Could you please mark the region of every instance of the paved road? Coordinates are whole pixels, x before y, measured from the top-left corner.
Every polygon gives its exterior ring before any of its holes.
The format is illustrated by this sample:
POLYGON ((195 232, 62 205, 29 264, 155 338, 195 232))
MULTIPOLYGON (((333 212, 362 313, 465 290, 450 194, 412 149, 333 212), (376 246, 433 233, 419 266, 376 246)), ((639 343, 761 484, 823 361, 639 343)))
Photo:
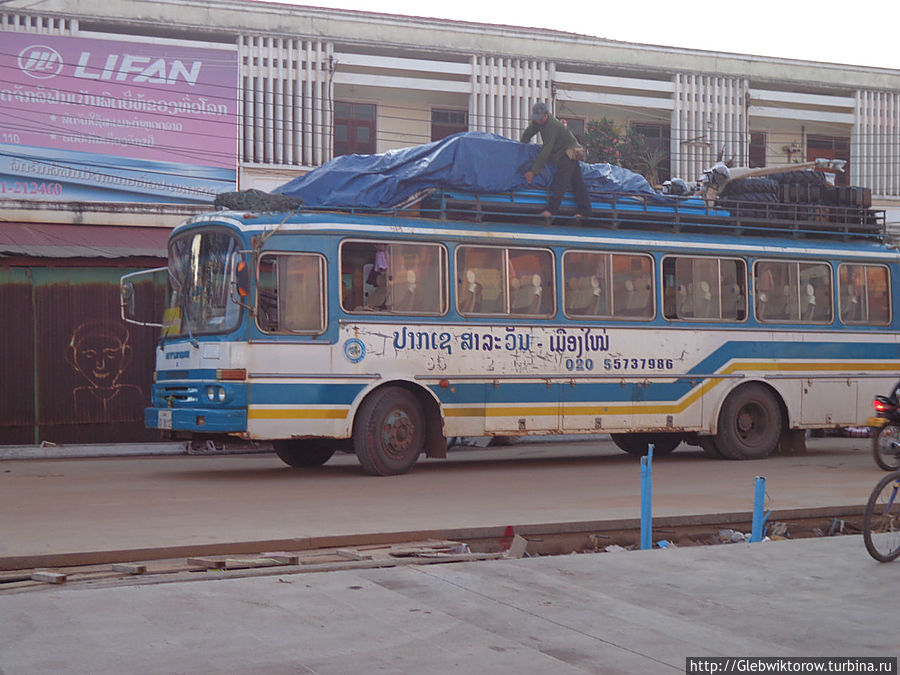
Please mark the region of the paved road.
MULTIPOLYGON (((388 532, 424 531, 638 518, 640 506, 639 462, 605 442, 532 444, 496 449, 454 451, 449 460, 427 460, 405 476, 379 478, 362 475, 354 456, 340 454, 320 470, 290 470, 272 455, 238 456, 203 456, 62 460, 20 460, 0 462, 0 560, 25 556, 294 539, 308 543, 310 539, 388 532)), ((863 504, 881 473, 868 455, 868 439, 810 439, 808 455, 744 462, 706 460, 697 451, 683 450, 654 461, 654 516, 671 516, 752 511, 755 475, 767 476, 769 500, 767 507, 774 510, 863 504)))

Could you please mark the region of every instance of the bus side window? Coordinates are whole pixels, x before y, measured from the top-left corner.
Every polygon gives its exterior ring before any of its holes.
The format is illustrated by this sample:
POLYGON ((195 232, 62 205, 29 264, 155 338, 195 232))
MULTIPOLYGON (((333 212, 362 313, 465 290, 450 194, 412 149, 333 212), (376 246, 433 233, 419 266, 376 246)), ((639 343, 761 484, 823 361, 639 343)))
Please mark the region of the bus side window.
POLYGON ((273 256, 263 256, 259 262, 257 292, 258 322, 262 331, 277 331, 279 327, 278 312, 277 265, 277 258, 273 256))
POLYGON ((746 269, 743 260, 736 260, 724 259, 720 261, 721 281, 722 319, 742 321, 746 318, 746 269))
POLYGON ((790 284, 785 283, 788 279, 788 263, 769 261, 756 262, 754 285, 755 289, 756 313, 760 321, 776 321, 790 319, 790 314, 788 308, 789 296, 791 292, 790 284))
POLYGON ((887 325, 890 320, 890 299, 887 268, 880 265, 840 264, 838 271, 840 317, 842 322, 875 325, 887 325))
POLYGON ((349 241, 342 244, 340 253, 343 289, 342 306, 345 311, 372 313, 438 314, 446 310, 445 296, 446 254, 442 246, 432 243, 425 243, 349 241))
POLYGON ((798 264, 798 275, 800 287, 800 304, 801 320, 805 322, 830 323, 833 317, 832 306, 832 273, 829 265, 821 263, 798 264))
POLYGON ((891 317, 890 307, 891 307, 888 267, 871 265, 867 266, 866 285, 866 293, 869 324, 877 325, 886 325, 890 323, 891 317))
POLYGON ((442 290, 445 266, 443 248, 433 244, 420 244, 396 243, 389 246, 390 273, 389 308, 395 312, 414 314, 438 314, 444 311, 442 290))
POLYGON ((508 294, 510 301, 510 313, 531 316, 546 316, 552 313, 554 309, 555 292, 553 285, 553 257, 550 251, 535 249, 507 249, 508 294))
POLYGON ((703 321, 744 321, 746 317, 746 265, 743 260, 731 258, 669 256, 663 259, 663 290, 664 316, 668 319, 703 321))
POLYGON ((609 275, 611 254, 590 252, 568 251, 563 254, 563 274, 567 284, 563 290, 565 312, 572 317, 604 317, 609 315, 609 298, 610 284, 609 275))
POLYGON ((266 332, 289 332, 314 333, 324 331, 324 289, 322 284, 324 276, 324 258, 315 254, 262 255, 259 265, 258 304, 258 322, 260 329, 266 332))
POLYGON ((457 250, 457 309, 462 314, 506 314, 506 303, 504 270, 505 249, 498 247, 484 247, 460 246, 457 250))
POLYGON ((612 288, 613 314, 615 318, 642 319, 650 319, 653 314, 653 281, 652 276, 653 262, 648 256, 638 255, 611 255, 612 269, 612 288))

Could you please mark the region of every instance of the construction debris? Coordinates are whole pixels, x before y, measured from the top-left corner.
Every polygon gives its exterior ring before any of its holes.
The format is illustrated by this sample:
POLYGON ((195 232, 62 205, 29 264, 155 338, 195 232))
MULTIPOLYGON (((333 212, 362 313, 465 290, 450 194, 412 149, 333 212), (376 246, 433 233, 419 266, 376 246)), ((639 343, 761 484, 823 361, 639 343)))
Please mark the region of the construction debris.
POLYGON ((53 584, 60 584, 65 583, 67 579, 67 575, 62 573, 47 571, 34 571, 31 576, 31 580, 36 581, 53 584))
POLYGON ((145 574, 148 566, 141 564, 120 563, 122 564, 112 564, 112 571, 135 575, 145 574))

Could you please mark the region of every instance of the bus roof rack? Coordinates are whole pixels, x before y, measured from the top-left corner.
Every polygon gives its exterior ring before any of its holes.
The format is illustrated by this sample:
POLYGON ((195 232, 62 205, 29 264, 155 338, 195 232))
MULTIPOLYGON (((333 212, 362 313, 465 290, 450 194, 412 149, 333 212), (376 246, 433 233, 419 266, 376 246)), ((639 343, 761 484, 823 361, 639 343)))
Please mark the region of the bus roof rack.
MULTIPOLYGON (((779 201, 758 201, 744 198, 740 195, 722 197, 712 202, 696 196, 679 197, 669 196, 662 200, 642 196, 591 192, 590 196, 593 210, 591 218, 577 222, 586 227, 613 229, 634 229, 654 231, 729 233, 736 235, 808 238, 886 240, 885 212, 858 206, 844 206, 816 203, 787 203, 779 201)), ((537 214, 544 209, 549 197, 548 191, 532 189, 506 193, 472 193, 455 190, 436 189, 418 203, 418 214, 423 217, 484 222, 546 222, 537 214)), ((554 220, 575 224, 576 203, 567 196, 554 220)))

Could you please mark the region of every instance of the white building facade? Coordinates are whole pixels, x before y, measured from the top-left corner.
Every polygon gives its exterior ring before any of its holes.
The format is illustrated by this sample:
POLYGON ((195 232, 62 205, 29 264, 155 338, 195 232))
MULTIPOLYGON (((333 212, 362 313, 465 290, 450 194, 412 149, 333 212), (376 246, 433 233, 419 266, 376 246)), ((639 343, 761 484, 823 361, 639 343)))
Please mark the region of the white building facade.
POLYGON ((693 181, 723 153, 738 165, 765 166, 828 156, 849 160, 848 184, 871 187, 876 205, 889 209, 889 222, 900 205, 900 70, 790 60, 627 43, 553 31, 266 3, 208 0, 189 2, 122 0, 112 3, 101 0, 12 0, 2 5, 0 31, 79 36, 113 34, 120 39, 175 39, 203 45, 233 44, 238 58, 238 187, 269 190, 339 154, 377 152, 427 142, 457 131, 480 130, 518 139, 533 101, 543 100, 578 134, 591 119, 610 118, 621 130, 631 126, 667 156, 661 177, 678 176, 693 181))

